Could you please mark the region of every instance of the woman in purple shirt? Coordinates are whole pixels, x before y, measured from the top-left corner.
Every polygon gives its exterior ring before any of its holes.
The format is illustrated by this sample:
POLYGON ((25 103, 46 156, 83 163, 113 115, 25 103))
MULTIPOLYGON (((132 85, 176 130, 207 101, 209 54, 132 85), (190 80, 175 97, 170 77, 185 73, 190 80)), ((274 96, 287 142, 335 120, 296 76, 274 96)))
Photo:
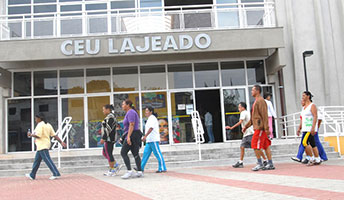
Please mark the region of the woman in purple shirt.
POLYGON ((124 133, 122 137, 123 143, 121 151, 121 155, 126 166, 128 171, 121 177, 124 179, 128 179, 132 177, 142 177, 143 175, 141 168, 141 159, 139 155, 139 150, 141 147, 142 142, 141 144, 142 133, 139 128, 139 117, 137 112, 135 109, 131 100, 128 99, 122 102, 122 109, 127 112, 123 121, 124 129, 124 133), (137 173, 134 173, 131 168, 130 161, 128 154, 129 150, 131 151, 134 157, 136 163, 137 169, 137 173))

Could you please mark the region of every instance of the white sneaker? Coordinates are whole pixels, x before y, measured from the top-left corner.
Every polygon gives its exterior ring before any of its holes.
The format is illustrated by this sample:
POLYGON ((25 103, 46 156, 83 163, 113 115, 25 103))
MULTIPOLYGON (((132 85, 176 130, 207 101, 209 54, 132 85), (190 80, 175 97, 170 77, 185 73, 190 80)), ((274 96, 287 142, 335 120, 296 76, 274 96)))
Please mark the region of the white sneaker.
POLYGON ((30 174, 25 174, 25 176, 31 180, 34 180, 31 176, 30 174))
POLYGON ((123 179, 128 179, 132 177, 133 176, 133 172, 132 171, 128 171, 122 176, 120 177, 123 179))
POLYGON ((135 173, 131 176, 134 178, 139 178, 144 176, 142 171, 139 171, 135 173))
POLYGON ((57 176, 52 176, 48 179, 50 180, 54 180, 60 178, 57 176))
POLYGON ((115 176, 116 174, 115 175, 115 170, 109 170, 109 171, 104 173, 103 175, 106 176, 115 176))

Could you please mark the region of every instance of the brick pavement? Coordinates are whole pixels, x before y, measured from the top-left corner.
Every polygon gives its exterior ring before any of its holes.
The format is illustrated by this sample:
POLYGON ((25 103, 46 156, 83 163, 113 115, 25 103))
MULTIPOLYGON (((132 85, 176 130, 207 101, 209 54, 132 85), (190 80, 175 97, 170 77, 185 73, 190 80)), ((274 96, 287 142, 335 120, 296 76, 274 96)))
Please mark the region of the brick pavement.
MULTIPOLYGON (((65 175, 60 179, 52 181, 48 180, 48 176, 38 176, 36 181, 29 180, 24 177, 8 178, 0 178, 0 199, 38 199, 84 199, 155 199, 238 199, 256 199, 260 198, 275 199, 344 199, 344 159, 324 163, 324 165, 308 167, 304 165, 290 162, 286 163, 276 163, 276 170, 272 171, 267 171, 253 172, 250 170, 253 165, 248 165, 241 169, 235 169, 229 166, 205 167, 170 169, 167 173, 161 174, 157 174, 152 171, 147 171, 144 178, 127 180, 121 180, 119 176, 115 177, 104 177, 101 172, 93 172, 85 174, 81 174, 65 175)), ((120 175, 124 173, 126 171, 121 171, 120 175)))

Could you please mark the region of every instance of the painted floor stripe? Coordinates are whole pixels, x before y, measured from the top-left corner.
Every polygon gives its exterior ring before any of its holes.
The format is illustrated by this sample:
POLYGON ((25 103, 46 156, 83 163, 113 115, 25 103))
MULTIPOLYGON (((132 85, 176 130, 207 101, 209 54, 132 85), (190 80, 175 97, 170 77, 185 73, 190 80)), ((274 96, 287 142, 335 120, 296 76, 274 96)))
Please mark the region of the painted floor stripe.
MULTIPOLYGON (((344 166, 340 166, 328 165, 325 164, 317 166, 308 166, 301 164, 292 164, 289 163, 285 164, 275 164, 276 170, 263 171, 259 171, 260 174, 284 175, 291 176, 311 178, 329 179, 334 180, 344 180, 344 166)), ((253 165, 245 165, 245 167, 243 168, 234 168, 230 166, 223 167, 203 167, 199 169, 221 170, 240 172, 254 173, 258 173, 257 172, 254 172, 250 169, 255 166, 253 165)))
POLYGON ((216 184, 248 189, 252 190, 268 192, 272 193, 281 194, 299 197, 323 200, 324 199, 331 199, 336 200, 336 199, 340 200, 344 199, 344 193, 338 192, 333 192, 321 190, 313 189, 307 189, 298 187, 288 186, 284 186, 272 184, 257 183, 257 182, 242 181, 230 179, 216 178, 207 176, 190 174, 184 173, 172 172, 166 173, 166 175, 183 179, 190 180, 199 181, 216 184))

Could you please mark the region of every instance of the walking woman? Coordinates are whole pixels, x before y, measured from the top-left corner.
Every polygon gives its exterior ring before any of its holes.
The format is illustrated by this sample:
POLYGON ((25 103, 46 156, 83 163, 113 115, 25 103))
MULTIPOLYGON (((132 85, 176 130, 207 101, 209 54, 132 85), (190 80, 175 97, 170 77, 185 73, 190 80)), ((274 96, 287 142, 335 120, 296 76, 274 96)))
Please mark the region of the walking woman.
POLYGON ((113 152, 114 144, 116 141, 115 139, 116 137, 117 121, 113 113, 114 107, 108 104, 103 106, 103 112, 106 117, 102 123, 102 138, 100 142, 102 144, 104 144, 103 149, 103 156, 108 160, 109 166, 109 171, 103 174, 106 176, 113 176, 117 175, 121 168, 121 165, 116 162, 113 156, 113 152))
POLYGON ((141 168, 141 159, 139 155, 139 150, 141 146, 141 142, 142 134, 140 130, 139 129, 139 117, 137 112, 135 109, 131 100, 128 99, 122 102, 122 109, 127 112, 123 121, 124 129, 124 135, 122 136, 123 144, 121 151, 121 155, 126 166, 128 171, 121 177, 124 179, 128 179, 132 177, 142 177, 143 175, 141 168), (130 161, 128 154, 129 150, 130 150, 134 157, 136 163, 137 169, 137 173, 134 173, 131 168, 130 161))
POLYGON ((66 144, 63 142, 61 140, 56 134, 52 126, 44 121, 44 115, 42 114, 37 114, 35 117, 35 121, 37 125, 33 133, 29 132, 27 133, 28 137, 34 137, 37 150, 32 169, 31 173, 26 175, 29 179, 33 180, 36 178, 36 174, 40 166, 40 164, 42 160, 43 159, 46 164, 49 168, 53 174, 49 179, 52 180, 59 178, 61 176, 58 170, 52 160, 49 154, 49 150, 51 145, 51 141, 50 143, 51 138, 49 137, 54 137, 62 146, 66 148, 66 144))
POLYGON ((141 166, 142 171, 144 171, 145 166, 152 152, 154 152, 153 153, 157 159, 159 164, 158 171, 157 169, 156 173, 166 172, 166 166, 159 145, 160 140, 159 127, 159 123, 154 112, 154 108, 150 107, 149 107, 145 109, 145 116, 148 118, 145 127, 145 135, 142 139, 142 141, 146 141, 146 145, 144 151, 141 166))

